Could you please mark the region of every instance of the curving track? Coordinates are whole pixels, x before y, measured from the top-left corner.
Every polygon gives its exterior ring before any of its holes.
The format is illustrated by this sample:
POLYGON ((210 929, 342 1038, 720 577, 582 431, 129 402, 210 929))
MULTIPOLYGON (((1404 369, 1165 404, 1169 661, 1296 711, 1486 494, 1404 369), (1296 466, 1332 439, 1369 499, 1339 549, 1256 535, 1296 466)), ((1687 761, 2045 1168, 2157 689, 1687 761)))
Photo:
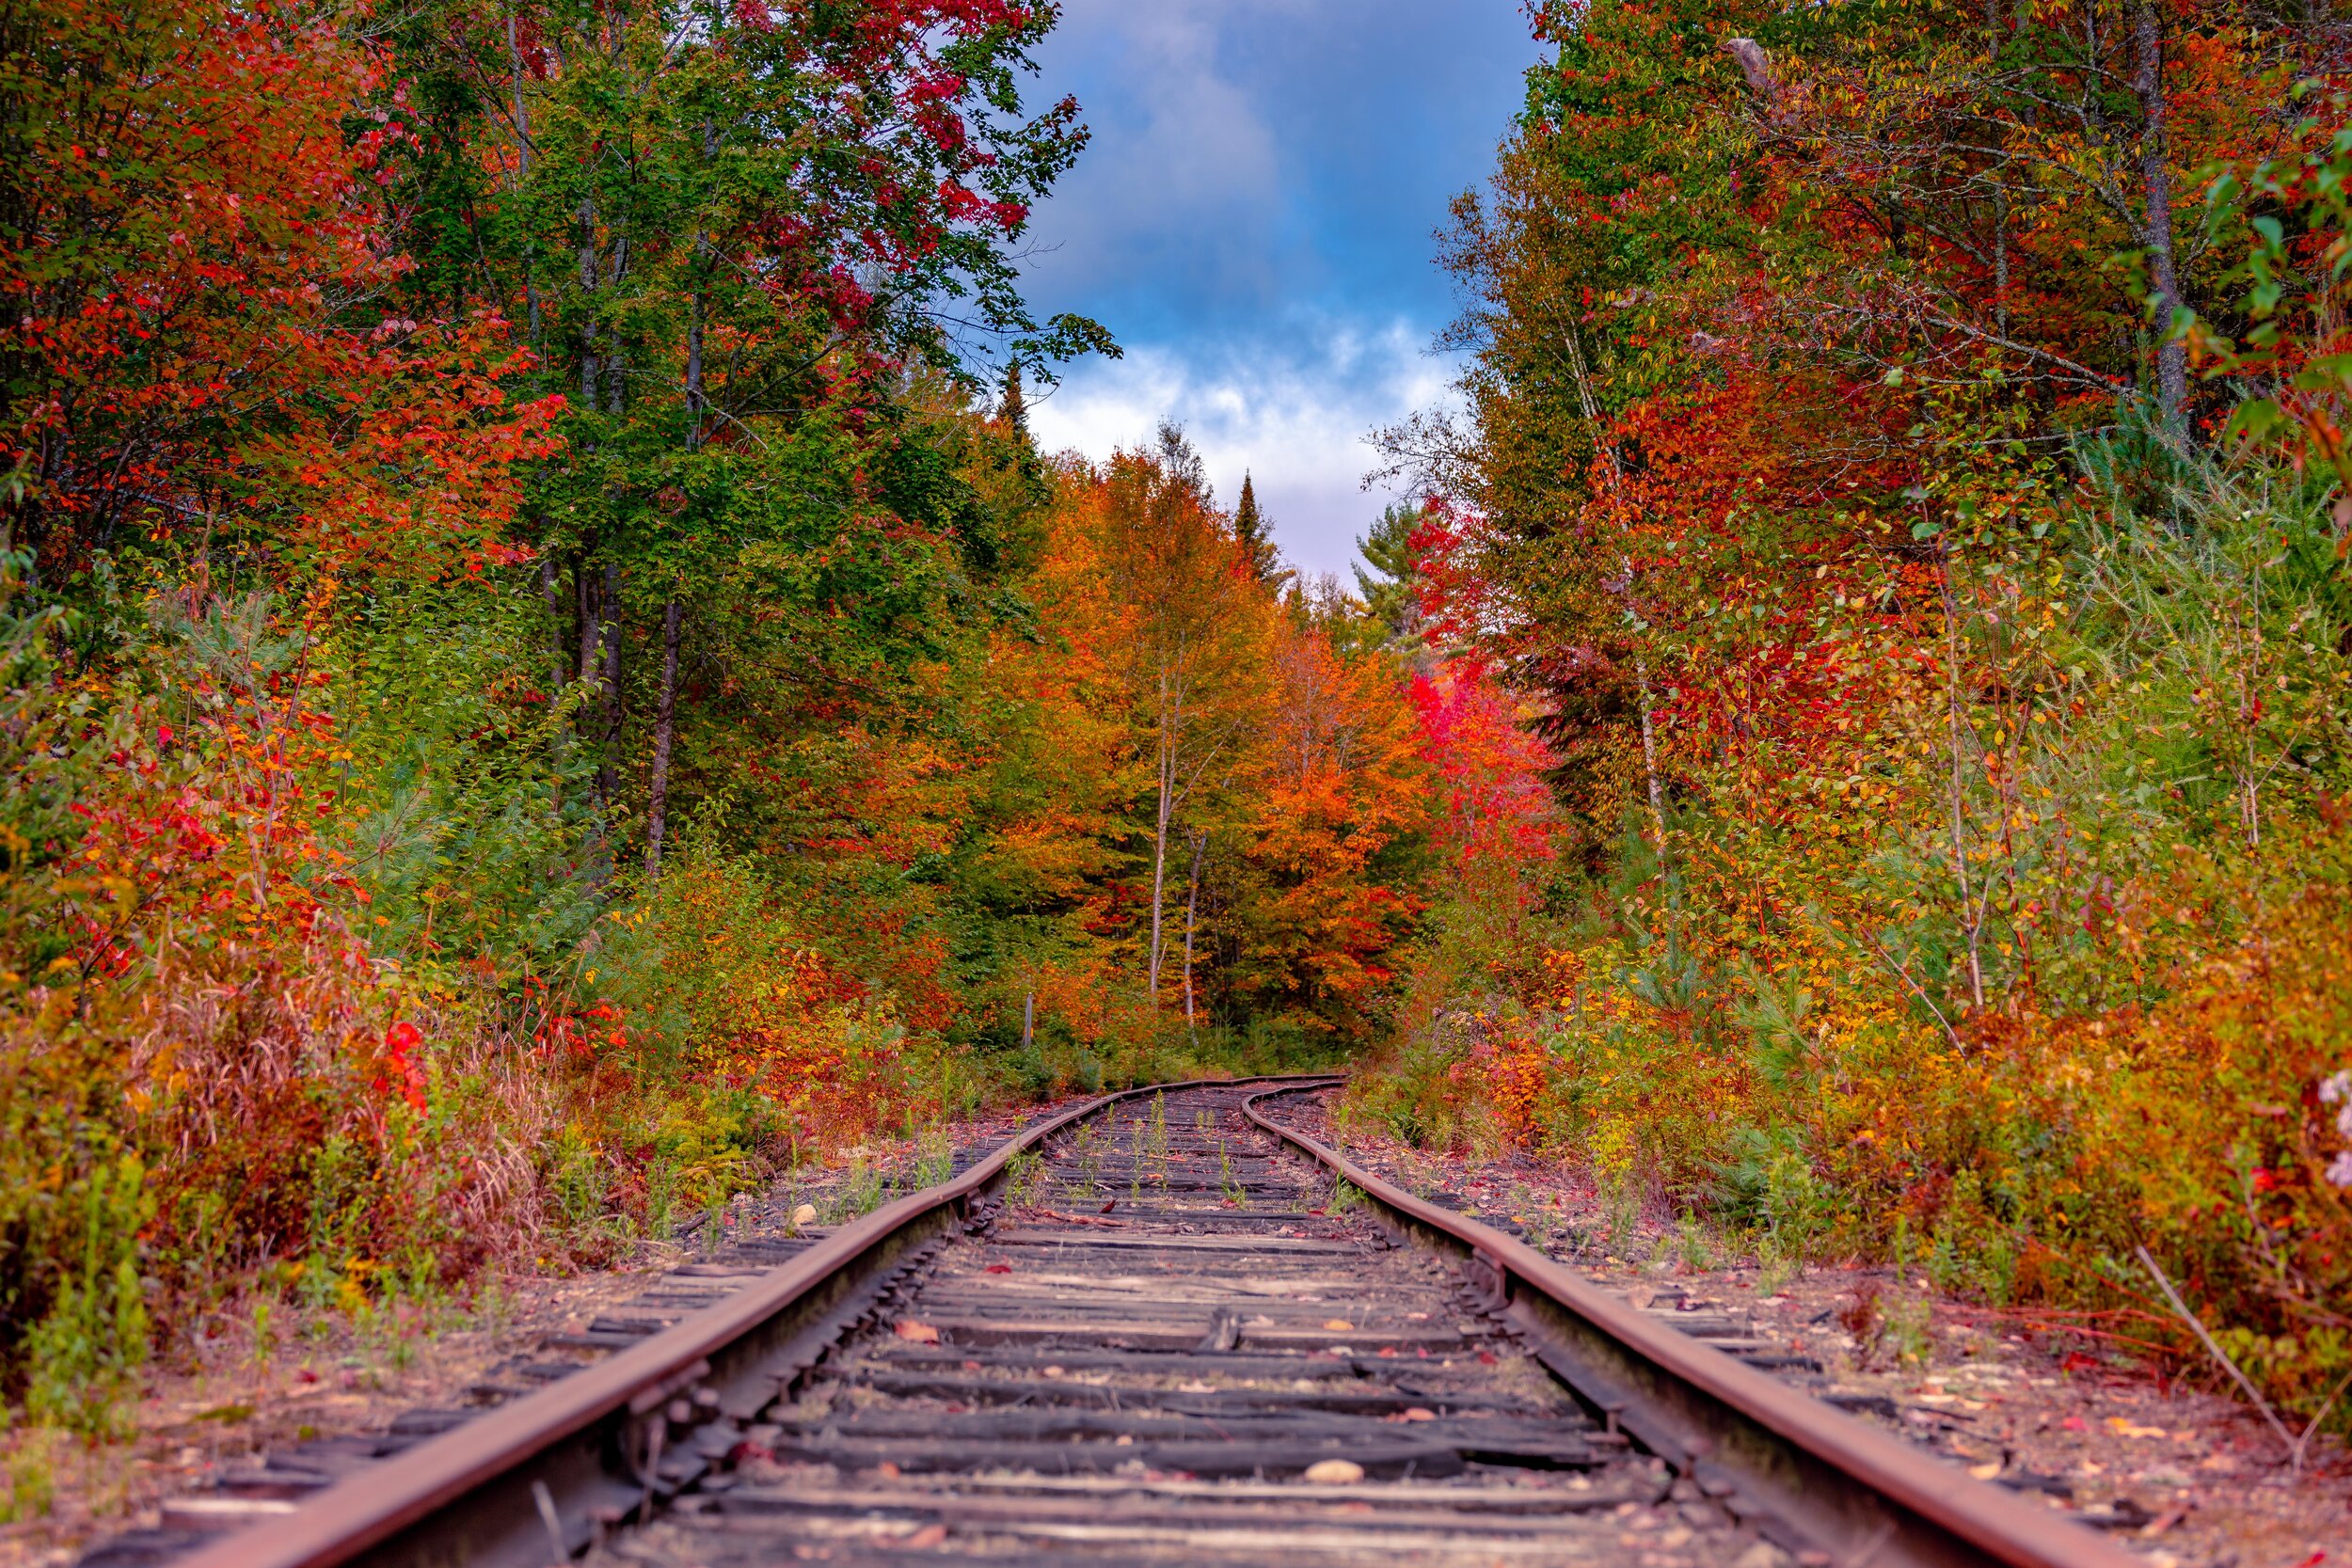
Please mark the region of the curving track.
POLYGON ((955 1180, 886 1208, 704 1310, 582 1372, 351 1478, 296 1512, 183 1560, 196 1568, 316 1568, 346 1561, 545 1566, 560 1554, 605 1564, 1068 1562, 1560 1563, 1709 1568, 1970 1563, 2106 1568, 2134 1560, 2097 1537, 1948 1469, 1587 1285, 1518 1243, 1390 1187, 1266 1116, 1267 1101, 1310 1084, 1172 1085, 1119 1096, 1044 1125, 955 1180))

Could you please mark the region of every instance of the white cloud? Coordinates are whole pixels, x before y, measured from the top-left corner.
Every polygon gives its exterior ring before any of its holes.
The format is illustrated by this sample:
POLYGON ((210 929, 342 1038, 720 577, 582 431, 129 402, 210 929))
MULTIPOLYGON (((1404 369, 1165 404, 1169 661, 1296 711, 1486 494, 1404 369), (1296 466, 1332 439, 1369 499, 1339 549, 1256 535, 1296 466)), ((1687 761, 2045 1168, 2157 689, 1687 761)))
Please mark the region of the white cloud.
POLYGON ((1292 177, 1276 135, 1247 88, 1224 71, 1217 55, 1232 0, 1077 0, 1045 49, 1050 82, 1059 62, 1085 63, 1098 78, 1087 116, 1095 139, 1039 214, 1038 249, 1025 268, 1033 287, 1051 294, 1177 264, 1197 289, 1265 297, 1279 292, 1280 266, 1275 249, 1292 177))
POLYGON ((1310 324, 1309 331, 1278 334, 1271 344, 1222 345, 1188 356, 1162 344, 1133 347, 1121 361, 1088 361, 1030 406, 1031 426, 1041 449, 1073 449, 1099 462, 1116 448, 1146 445, 1163 418, 1181 421, 1202 454, 1221 503, 1231 506, 1248 470, 1285 557, 1309 573, 1345 572, 1355 556, 1354 538, 1366 531, 1391 497, 1359 485, 1375 458, 1364 438, 1374 430, 1448 399, 1448 366, 1426 353, 1427 332, 1401 320, 1375 327, 1341 321, 1310 324))

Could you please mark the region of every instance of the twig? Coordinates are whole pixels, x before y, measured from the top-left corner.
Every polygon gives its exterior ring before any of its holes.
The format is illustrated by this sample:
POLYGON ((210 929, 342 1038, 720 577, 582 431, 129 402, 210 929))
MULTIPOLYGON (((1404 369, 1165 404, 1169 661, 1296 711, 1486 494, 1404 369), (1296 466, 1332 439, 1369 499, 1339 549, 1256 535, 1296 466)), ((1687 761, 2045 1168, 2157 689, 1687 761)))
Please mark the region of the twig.
MULTIPOLYGON (((2030 1314, 2010 1313, 1955 1304, 1943 1304, 1937 1310, 1961 1321, 1994 1321, 2014 1323, 2029 1329, 2056 1336, 2071 1336, 2148 1354, 2159 1359, 2176 1353, 2177 1341, 2169 1344, 2077 1322, 2053 1321, 2030 1314)), ((2138 1313, 2156 1323, 2168 1323, 2169 1319, 2138 1313)))
POLYGON ((2301 1466, 2302 1446, 2287 1429, 2266 1399, 2216 1342, 2199 1318, 2185 1305, 2144 1244, 2135 1246, 2138 1258, 2153 1275, 2171 1307, 2188 1324, 2212 1356, 2225 1369, 2280 1436, 2298 1475, 2301 1466))
POLYGON ((1856 934, 1870 950, 1936 1018, 1952 1048, 1964 1056, 1968 1051, 1944 1012, 1928 994, 1886 951, 1865 932, 1857 930, 1856 934))
POLYGON ((2293 1472, 2299 1481, 2306 1454, 2307 1445, 2317 1433, 2322 1423, 2347 1388, 2352 1386, 2352 1372, 2339 1383, 2296 1442, 2293 1459, 2293 1472))

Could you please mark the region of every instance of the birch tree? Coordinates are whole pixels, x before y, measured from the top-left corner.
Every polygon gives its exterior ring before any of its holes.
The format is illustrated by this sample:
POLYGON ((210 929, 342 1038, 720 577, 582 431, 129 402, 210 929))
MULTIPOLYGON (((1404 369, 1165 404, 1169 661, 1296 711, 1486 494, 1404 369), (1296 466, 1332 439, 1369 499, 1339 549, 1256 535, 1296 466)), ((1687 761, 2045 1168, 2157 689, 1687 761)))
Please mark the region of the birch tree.
POLYGON ((1109 476, 1104 564, 1131 620, 1123 668, 1149 750, 1151 870, 1145 962, 1146 991, 1157 1005, 1167 949, 1168 880, 1170 846, 1190 806, 1244 746, 1263 694, 1259 673, 1267 605, 1249 553, 1216 509, 1200 461, 1178 427, 1162 426, 1154 451, 1116 455, 1109 476))

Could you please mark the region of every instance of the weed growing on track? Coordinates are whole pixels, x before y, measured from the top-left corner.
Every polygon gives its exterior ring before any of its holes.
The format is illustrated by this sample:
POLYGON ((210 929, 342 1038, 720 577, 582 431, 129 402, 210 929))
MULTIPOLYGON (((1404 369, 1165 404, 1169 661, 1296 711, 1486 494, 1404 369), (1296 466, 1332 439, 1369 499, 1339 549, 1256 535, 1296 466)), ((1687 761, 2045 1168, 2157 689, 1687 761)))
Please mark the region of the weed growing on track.
POLYGON ((66 1440, 60 1433, 38 1428, 19 1433, 10 1433, 5 1424, 0 1424, 0 1450, 6 1453, 0 1471, 8 1482, 7 1496, 0 1497, 0 1524, 21 1523, 46 1516, 52 1511, 55 1493, 55 1452, 66 1440))
POLYGON ((1716 1240, 1692 1210, 1685 1208, 1678 1217, 1671 1246, 1674 1257, 1680 1265, 1694 1272, 1704 1272, 1715 1267, 1719 1250, 1716 1240))
POLYGON ((1102 1196, 1105 1191, 1102 1181, 1104 1149, 1094 1123, 1089 1122, 1078 1128, 1072 1145, 1075 1195, 1090 1202, 1102 1196))
POLYGON ((842 1181, 820 1209, 824 1224, 837 1225, 871 1212, 882 1205, 888 1183, 885 1174, 862 1148, 852 1153, 842 1181))
POLYGON ((1217 1151, 1220 1187, 1226 1201, 1235 1206, 1246 1205, 1248 1192, 1235 1173, 1226 1140, 1221 1134, 1217 1143, 1217 1151))
POLYGON ((1931 1304, 1925 1300, 1906 1296, 1882 1302, 1878 1343, 1900 1365, 1921 1365, 1931 1360, 1933 1345, 1931 1331, 1932 1314, 1931 1304))
POLYGON ((920 1134, 914 1181, 916 1189, 942 1184, 952 1179, 955 1173, 955 1154, 949 1131, 945 1125, 935 1124, 920 1134))
POLYGON ((1046 1158, 1035 1149, 1021 1149, 1013 1152, 1007 1161, 1005 1189, 1008 1201, 1015 1206, 1033 1207, 1041 1202, 1051 1176, 1046 1158))

